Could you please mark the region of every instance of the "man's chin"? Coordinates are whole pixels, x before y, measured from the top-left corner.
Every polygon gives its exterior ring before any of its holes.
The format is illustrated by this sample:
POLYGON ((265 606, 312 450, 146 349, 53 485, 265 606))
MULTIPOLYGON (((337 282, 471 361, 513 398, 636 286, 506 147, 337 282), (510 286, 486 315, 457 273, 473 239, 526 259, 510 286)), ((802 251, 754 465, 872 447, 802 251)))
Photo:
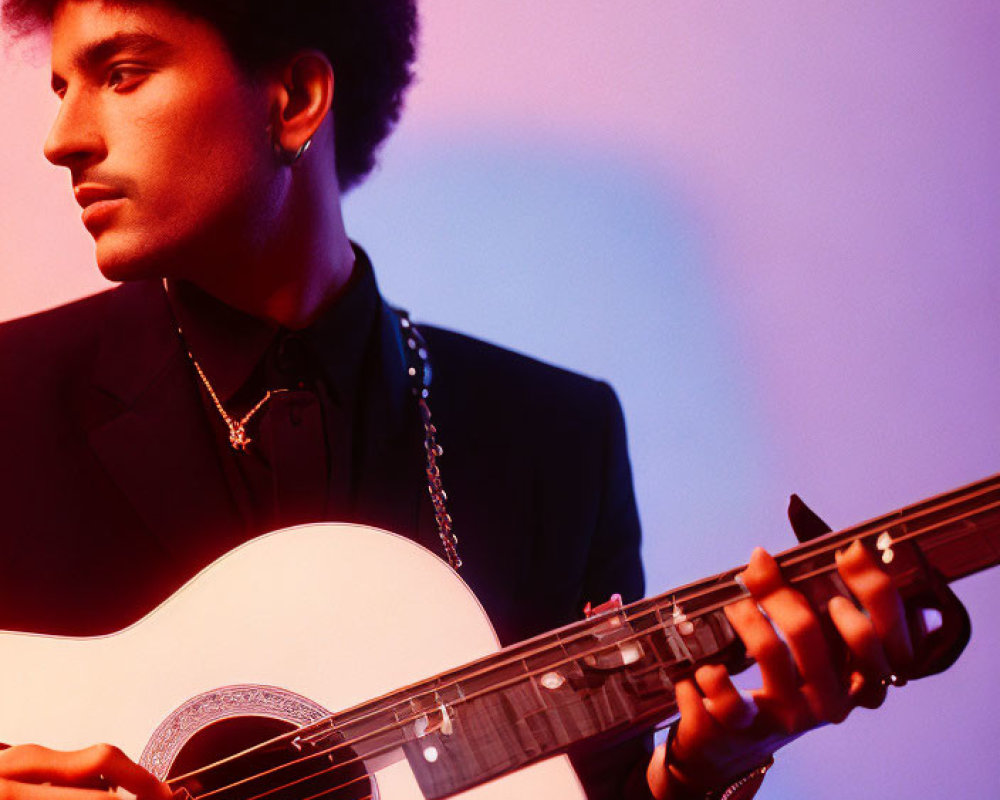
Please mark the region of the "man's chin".
POLYGON ((116 282, 124 282, 159 277, 147 269, 142 268, 131 261, 105 260, 98 258, 97 265, 103 277, 109 281, 116 282))
POLYGON ((97 267, 105 279, 115 282, 124 282, 165 277, 163 260, 152 257, 150 253, 117 246, 101 237, 97 242, 95 251, 97 267))

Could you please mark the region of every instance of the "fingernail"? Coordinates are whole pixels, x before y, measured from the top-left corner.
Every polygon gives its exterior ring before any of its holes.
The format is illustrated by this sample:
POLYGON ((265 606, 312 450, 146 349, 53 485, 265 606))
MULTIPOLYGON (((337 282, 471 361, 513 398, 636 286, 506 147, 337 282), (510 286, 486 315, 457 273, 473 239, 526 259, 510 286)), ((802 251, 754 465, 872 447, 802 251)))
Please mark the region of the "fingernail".
POLYGON ((743 704, 741 718, 737 726, 741 729, 749 727, 755 720, 759 712, 759 708, 751 692, 743 690, 739 692, 743 704))

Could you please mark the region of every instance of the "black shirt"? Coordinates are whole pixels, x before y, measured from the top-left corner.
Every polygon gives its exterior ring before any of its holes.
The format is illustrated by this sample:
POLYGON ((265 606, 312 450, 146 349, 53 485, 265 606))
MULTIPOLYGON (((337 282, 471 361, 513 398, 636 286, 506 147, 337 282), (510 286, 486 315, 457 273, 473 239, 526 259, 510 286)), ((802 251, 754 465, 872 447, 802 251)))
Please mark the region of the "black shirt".
POLYGON ((217 439, 219 454, 232 494, 250 529, 259 531, 319 520, 353 520, 358 514, 358 490, 364 455, 357 432, 366 425, 365 410, 379 382, 372 379, 379 369, 376 327, 381 301, 368 257, 356 247, 356 264, 343 293, 307 328, 293 331, 233 309, 187 282, 170 282, 167 293, 186 346, 198 362, 227 415, 238 420, 253 411, 245 426, 251 441, 244 451, 231 446, 227 425, 203 383, 202 398, 217 439), (254 412, 269 390, 271 397, 254 412))

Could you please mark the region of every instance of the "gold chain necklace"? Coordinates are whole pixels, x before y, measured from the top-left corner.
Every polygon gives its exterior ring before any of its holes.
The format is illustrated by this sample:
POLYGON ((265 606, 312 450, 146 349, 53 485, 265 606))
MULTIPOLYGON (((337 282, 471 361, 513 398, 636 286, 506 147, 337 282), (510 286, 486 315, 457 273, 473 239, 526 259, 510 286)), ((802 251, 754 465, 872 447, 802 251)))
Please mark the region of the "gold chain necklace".
MULTIPOLYGON (((259 402, 254 405, 248 412, 238 419, 234 418, 227 412, 200 364, 191 351, 179 322, 174 315, 174 322, 181 345, 203 384, 228 430, 230 443, 234 450, 245 453, 248 445, 254 440, 247 434, 246 426, 274 395, 289 391, 285 389, 268 390, 259 402)), ((170 295, 166 279, 162 279, 162 286, 169 305, 170 295)))
MULTIPOLYGON (((238 451, 245 451, 253 439, 247 434, 246 427, 251 420, 274 395, 289 391, 285 389, 267 390, 264 396, 245 414, 241 418, 237 419, 230 415, 225 409, 201 366, 189 349, 185 348, 189 359, 194 367, 215 406, 227 427, 231 446, 238 451)), ((178 332, 184 342, 183 333, 178 326, 178 332)))

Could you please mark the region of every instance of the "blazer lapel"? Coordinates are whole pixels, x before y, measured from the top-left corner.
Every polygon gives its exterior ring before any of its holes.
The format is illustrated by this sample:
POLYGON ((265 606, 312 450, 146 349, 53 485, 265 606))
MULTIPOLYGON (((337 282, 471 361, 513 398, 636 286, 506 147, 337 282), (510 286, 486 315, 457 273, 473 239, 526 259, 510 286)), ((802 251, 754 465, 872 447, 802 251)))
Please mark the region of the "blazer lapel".
POLYGON ((356 516, 358 521, 377 526, 411 538, 437 552, 440 548, 436 541, 432 508, 427 497, 423 450, 423 430, 410 389, 397 315, 383 300, 380 305, 376 336, 373 345, 377 350, 374 369, 366 378, 365 396, 369 398, 362 422, 363 457, 356 516))
POLYGON ((195 570, 246 537, 246 527, 240 519, 223 472, 213 434, 184 353, 181 348, 166 299, 158 281, 127 284, 112 293, 93 374, 93 387, 113 402, 118 411, 89 433, 89 442, 102 464, 153 534, 177 560, 195 570))

